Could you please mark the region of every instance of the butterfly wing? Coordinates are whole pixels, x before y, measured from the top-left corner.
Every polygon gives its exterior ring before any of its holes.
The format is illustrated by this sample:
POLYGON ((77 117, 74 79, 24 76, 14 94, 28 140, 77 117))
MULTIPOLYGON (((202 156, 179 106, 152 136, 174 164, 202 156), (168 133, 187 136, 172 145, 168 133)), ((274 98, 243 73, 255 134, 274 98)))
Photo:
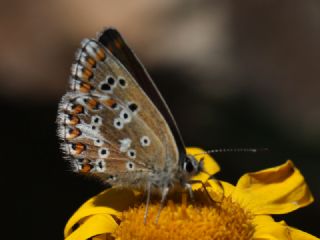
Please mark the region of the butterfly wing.
MULTIPOLYGON (((179 156, 178 149, 171 130, 164 117, 142 88, 135 78, 113 54, 98 41, 91 39, 82 42, 82 46, 76 55, 76 62, 72 67, 72 72, 70 82, 70 89, 62 99, 58 113, 59 136, 63 140, 62 147, 67 157, 72 163, 74 170, 78 172, 91 173, 114 185, 133 185, 138 186, 151 182, 158 185, 164 180, 158 178, 165 169, 177 169, 179 156)), ((171 177, 165 176, 166 181, 171 177)))
POLYGON ((179 158, 180 162, 184 161, 186 155, 185 148, 181 135, 174 118, 169 108, 161 95, 159 91, 146 70, 142 64, 133 52, 127 45, 117 30, 109 28, 104 31, 101 34, 98 38, 99 42, 100 42, 122 63, 135 79, 143 90, 151 99, 161 113, 165 119, 171 130, 173 134, 178 148, 179 154, 179 158))

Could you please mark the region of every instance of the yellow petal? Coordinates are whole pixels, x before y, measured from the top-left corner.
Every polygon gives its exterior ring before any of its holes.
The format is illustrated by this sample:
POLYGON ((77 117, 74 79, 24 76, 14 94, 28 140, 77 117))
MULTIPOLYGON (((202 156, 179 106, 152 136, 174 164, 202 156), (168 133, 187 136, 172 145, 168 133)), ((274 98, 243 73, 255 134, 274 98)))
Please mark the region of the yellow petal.
MULTIPOLYGON (((255 215, 252 221, 255 226, 255 231, 253 240, 313 240, 319 240, 319 239, 309 234, 294 228, 287 226, 284 221, 280 222, 275 222, 271 216, 267 215, 255 215)), ((234 194, 238 191, 237 187, 236 187, 229 183, 223 181, 219 181, 219 187, 215 180, 209 180, 206 184, 206 188, 212 199, 219 202, 217 196, 222 187, 224 196, 227 197, 232 196, 230 197, 234 198, 234 194)))
POLYGON ((296 229, 290 227, 286 225, 287 224, 283 221, 279 222, 275 222, 271 216, 265 215, 258 215, 260 216, 256 216, 253 220, 253 224, 257 227, 255 227, 255 232, 253 238, 253 240, 319 240, 319 239, 309 234, 296 229))
POLYGON ((235 190, 235 186, 234 186, 231 184, 230 183, 219 180, 218 180, 211 179, 206 182, 205 187, 211 198, 213 200, 217 202, 220 202, 223 197, 230 197, 233 193, 235 190))
POLYGON ((298 169, 293 164, 289 159, 285 164, 264 170, 252 173, 247 173, 240 178, 236 186, 236 189, 233 194, 233 198, 242 203, 255 214, 281 214, 290 212, 307 205, 313 201, 313 198, 303 177, 298 169))
MULTIPOLYGON (((112 217, 110 218, 106 216, 119 216, 120 212, 126 210, 135 203, 140 200, 141 195, 137 192, 126 189, 112 188, 106 190, 101 193, 90 199, 79 208, 72 216, 67 223, 64 231, 65 237, 71 235, 73 226, 77 224, 81 224, 81 227, 77 228, 74 233, 82 231, 81 232, 90 230, 90 233, 86 234, 93 234, 93 236, 101 233, 94 232, 98 229, 87 228, 87 224, 90 224, 98 218, 103 218, 104 222, 101 224, 105 224, 109 223, 112 227, 114 225, 114 221, 112 217)), ((113 228, 105 228, 107 231, 113 228)))
POLYGON ((292 240, 299 240, 303 239, 304 240, 318 240, 320 239, 316 237, 300 230, 292 227, 288 227, 290 232, 290 234, 292 238, 292 240))
MULTIPOLYGON (((190 155, 194 156, 197 161, 199 161, 203 159, 204 172, 202 172, 192 178, 192 180, 200 181, 204 182, 203 183, 207 181, 209 177, 215 174, 220 171, 220 167, 219 166, 213 158, 203 150, 199 148, 193 147, 187 147, 186 150, 187 154, 190 155)), ((193 184, 192 187, 195 190, 200 188, 203 186, 200 184, 193 184)))
POLYGON ((64 239, 67 240, 86 240, 90 238, 99 234, 110 233, 114 232, 118 225, 111 215, 105 214, 98 214, 91 216, 85 220, 84 224, 82 224, 73 232, 68 236, 64 239))

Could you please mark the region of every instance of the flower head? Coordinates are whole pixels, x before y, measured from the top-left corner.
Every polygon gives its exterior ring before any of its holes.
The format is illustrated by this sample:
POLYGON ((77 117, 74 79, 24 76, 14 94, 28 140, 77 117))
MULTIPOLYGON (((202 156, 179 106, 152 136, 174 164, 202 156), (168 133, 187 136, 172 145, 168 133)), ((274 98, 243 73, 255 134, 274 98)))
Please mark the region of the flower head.
POLYGON ((280 166, 253 173, 247 173, 240 178, 235 186, 226 182, 213 180, 208 177, 219 171, 219 167, 209 155, 196 155, 204 151, 197 148, 187 148, 188 154, 195 155, 198 160, 204 157, 204 172, 196 176, 194 180, 201 180, 204 184, 198 183, 193 185, 195 200, 187 203, 185 193, 176 193, 169 197, 168 203, 163 209, 158 223, 154 223, 160 204, 154 201, 149 207, 148 219, 145 225, 143 220, 145 209, 143 193, 123 188, 111 188, 88 200, 69 220, 65 229, 65 236, 67 240, 96 239, 182 239, 268 239, 308 239, 313 240, 318 239, 306 233, 286 225, 283 221, 276 223, 269 214, 284 214, 305 206, 312 202, 313 198, 300 172, 290 160, 280 166))

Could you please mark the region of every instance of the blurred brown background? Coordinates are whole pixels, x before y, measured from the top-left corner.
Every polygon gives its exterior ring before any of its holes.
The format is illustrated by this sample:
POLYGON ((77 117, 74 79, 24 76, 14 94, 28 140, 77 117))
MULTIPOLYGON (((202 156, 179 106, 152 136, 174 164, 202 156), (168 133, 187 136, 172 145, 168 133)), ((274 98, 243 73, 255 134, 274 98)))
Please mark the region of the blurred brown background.
POLYGON ((127 1, 85 0, 25 1, 1 1, 0 16, 1 40, 0 67, 3 149, 2 159, 5 164, 5 181, 1 181, 2 187, 8 189, 17 210, 15 217, 16 224, 24 226, 26 215, 31 226, 33 240, 45 235, 47 239, 61 239, 64 225, 67 219, 86 199, 99 192, 103 188, 96 182, 67 172, 67 167, 58 148, 55 120, 58 101, 66 90, 69 71, 75 51, 84 37, 93 37, 105 27, 112 26, 118 29, 145 65, 171 108, 187 145, 193 145, 208 149, 223 147, 268 147, 270 151, 253 154, 228 153, 214 155, 223 170, 217 177, 234 183, 242 174, 283 163, 286 159, 291 158, 304 174, 317 201, 313 205, 277 219, 285 219, 289 224, 319 236, 320 198, 319 182, 320 158, 320 66, 320 2, 316 0, 295 1, 263 0, 259 1, 213 0, 202 1, 180 0, 149 1, 145 0, 127 1))

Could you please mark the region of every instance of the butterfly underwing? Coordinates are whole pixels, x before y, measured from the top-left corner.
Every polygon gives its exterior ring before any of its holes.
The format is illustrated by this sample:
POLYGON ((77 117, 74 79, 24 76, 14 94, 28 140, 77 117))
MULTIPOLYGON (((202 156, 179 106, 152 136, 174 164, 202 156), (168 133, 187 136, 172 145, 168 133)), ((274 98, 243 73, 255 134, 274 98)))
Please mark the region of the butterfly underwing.
POLYGON ((67 160, 71 162, 72 169, 76 172, 92 175, 114 186, 126 186, 139 189, 153 189, 162 190, 174 187, 187 187, 191 178, 202 170, 202 164, 186 154, 184 144, 174 119, 166 103, 145 69, 117 31, 109 28, 98 34, 97 38, 83 40, 79 49, 76 54, 74 63, 71 68, 70 87, 62 99, 58 109, 58 135, 62 141, 61 146, 67 160))

